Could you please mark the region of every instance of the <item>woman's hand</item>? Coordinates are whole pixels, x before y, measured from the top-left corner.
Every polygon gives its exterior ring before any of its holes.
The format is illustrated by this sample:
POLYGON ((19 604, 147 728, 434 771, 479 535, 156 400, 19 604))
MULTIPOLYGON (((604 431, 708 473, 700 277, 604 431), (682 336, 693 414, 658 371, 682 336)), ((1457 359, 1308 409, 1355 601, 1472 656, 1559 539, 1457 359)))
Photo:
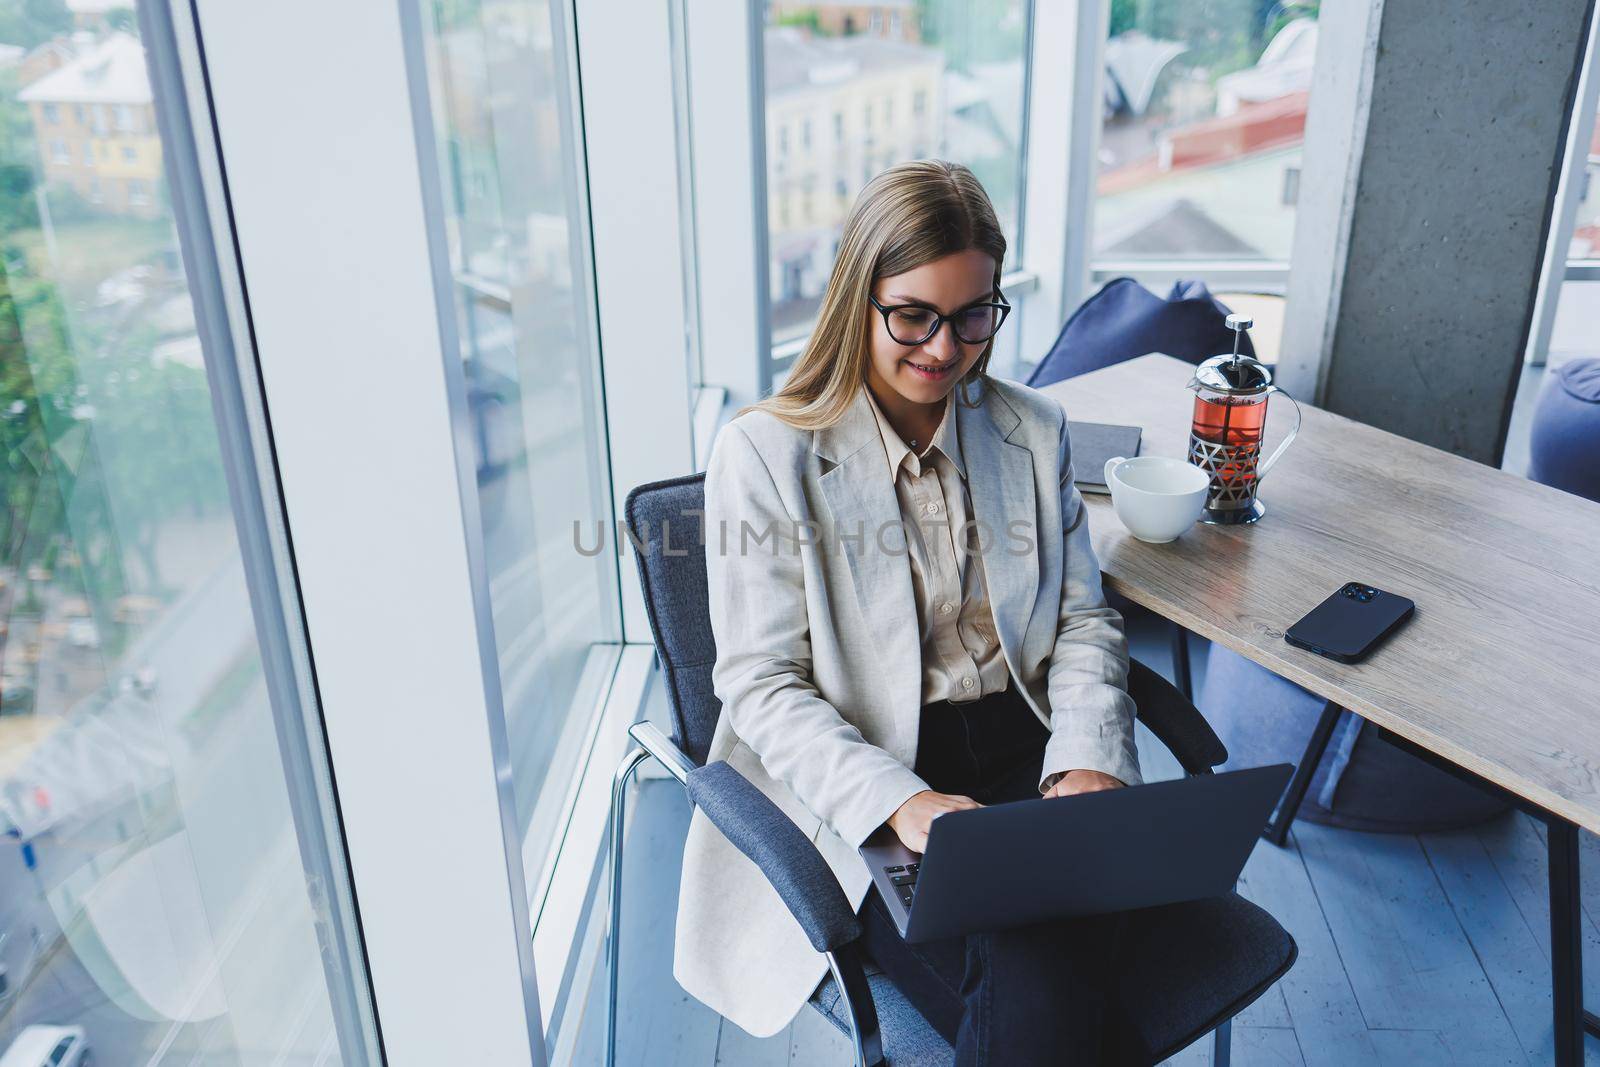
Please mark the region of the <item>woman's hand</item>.
POLYGON ((929 790, 923 790, 905 801, 888 820, 888 824, 895 832, 906 848, 921 855, 925 850, 932 821, 938 816, 948 812, 980 808, 980 804, 966 796, 944 794, 929 790))
POLYGON ((1116 778, 1098 771, 1089 769, 1074 769, 1063 774, 1049 790, 1044 794, 1046 798, 1071 796, 1076 794, 1120 788, 1124 786, 1123 782, 1116 778))

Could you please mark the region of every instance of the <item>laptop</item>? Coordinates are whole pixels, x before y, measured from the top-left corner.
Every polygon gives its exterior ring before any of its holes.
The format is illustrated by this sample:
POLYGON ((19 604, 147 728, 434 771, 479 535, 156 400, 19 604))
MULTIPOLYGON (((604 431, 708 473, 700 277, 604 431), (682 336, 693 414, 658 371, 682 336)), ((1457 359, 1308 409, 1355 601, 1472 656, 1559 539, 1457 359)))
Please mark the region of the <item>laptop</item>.
POLYGON ((890 827, 882 825, 859 849, 902 936, 911 943, 1056 919, 1137 909, 1223 895, 1230 892, 1293 771, 1287 763, 1055 798, 1032 799, 943 814, 933 821, 924 855, 907 850, 890 827))

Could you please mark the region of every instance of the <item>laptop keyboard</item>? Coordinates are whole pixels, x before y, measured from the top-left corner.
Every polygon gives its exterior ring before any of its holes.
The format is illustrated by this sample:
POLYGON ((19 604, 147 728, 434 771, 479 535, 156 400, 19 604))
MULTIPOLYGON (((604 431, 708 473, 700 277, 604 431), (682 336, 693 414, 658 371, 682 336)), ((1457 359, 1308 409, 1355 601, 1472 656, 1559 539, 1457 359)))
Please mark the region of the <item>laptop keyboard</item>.
POLYGON ((909 908, 913 900, 914 890, 918 875, 920 864, 914 863, 908 865, 886 866, 885 871, 889 877, 891 884, 898 893, 903 904, 909 908))

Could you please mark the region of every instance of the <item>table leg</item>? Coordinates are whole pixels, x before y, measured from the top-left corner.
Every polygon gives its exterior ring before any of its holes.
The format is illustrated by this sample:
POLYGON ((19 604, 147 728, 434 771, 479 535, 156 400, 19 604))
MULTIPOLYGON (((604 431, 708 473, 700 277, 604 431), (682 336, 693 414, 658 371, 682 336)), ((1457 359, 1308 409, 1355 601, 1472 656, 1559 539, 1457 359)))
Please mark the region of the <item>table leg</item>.
POLYGON ((1571 823, 1553 817, 1547 820, 1547 833, 1555 1058, 1558 1067, 1573 1067, 1582 1063, 1585 1022, 1582 982, 1583 967, 1580 910, 1580 856, 1577 830, 1571 823))
POLYGON ((1600 1018, 1583 1007, 1583 971, 1580 848, 1578 830, 1574 824, 1431 752, 1382 727, 1379 731, 1380 738, 1432 765, 1501 798, 1546 825, 1547 857, 1551 935, 1552 999, 1554 1030, 1554 1061, 1561 1067, 1574 1067, 1583 1064, 1585 1033, 1600 1036, 1600 1018))
POLYGON ((1192 704, 1194 699, 1189 648, 1187 638, 1187 630, 1175 621, 1170 623, 1172 656, 1175 685, 1192 704))
POLYGON ((1261 835, 1272 844, 1282 847, 1316 770, 1324 754, 1342 710, 1338 704, 1330 700, 1326 704, 1316 724, 1306 749, 1296 767, 1294 773, 1274 816, 1261 835))

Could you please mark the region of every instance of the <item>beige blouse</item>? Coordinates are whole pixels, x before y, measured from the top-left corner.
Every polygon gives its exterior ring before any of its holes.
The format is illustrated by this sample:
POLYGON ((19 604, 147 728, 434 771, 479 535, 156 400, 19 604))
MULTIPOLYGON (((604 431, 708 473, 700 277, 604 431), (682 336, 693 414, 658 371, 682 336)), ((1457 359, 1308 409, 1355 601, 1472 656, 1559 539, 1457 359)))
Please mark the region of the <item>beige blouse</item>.
POLYGON ((930 442, 923 443, 920 455, 906 444, 889 423, 869 389, 863 385, 880 432, 895 486, 906 536, 922 649, 922 704, 939 701, 966 702, 1006 689, 1008 674, 989 601, 976 524, 967 525, 972 509, 953 411, 954 395, 947 396, 944 414, 930 442))

